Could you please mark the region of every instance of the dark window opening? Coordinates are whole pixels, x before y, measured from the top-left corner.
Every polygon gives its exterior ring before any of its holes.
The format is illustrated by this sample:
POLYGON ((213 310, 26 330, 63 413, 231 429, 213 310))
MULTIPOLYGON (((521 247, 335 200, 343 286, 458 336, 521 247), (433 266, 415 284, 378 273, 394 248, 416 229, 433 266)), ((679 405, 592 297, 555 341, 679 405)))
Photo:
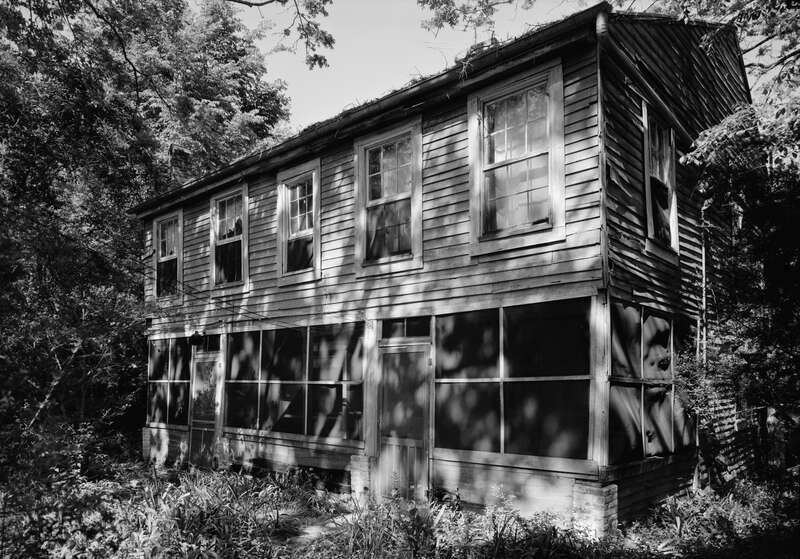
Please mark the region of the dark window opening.
POLYGON ((415 317, 391 319, 384 319, 382 322, 382 339, 410 337, 430 337, 430 316, 422 316, 420 317, 415 317))

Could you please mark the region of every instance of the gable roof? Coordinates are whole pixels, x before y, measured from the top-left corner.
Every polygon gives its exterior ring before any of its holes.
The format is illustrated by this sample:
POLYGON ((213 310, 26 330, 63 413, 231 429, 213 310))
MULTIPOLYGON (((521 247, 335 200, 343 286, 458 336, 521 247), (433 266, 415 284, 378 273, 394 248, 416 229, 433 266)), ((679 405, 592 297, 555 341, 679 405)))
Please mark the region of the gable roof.
MULTIPOLYGON (((344 111, 329 119, 310 125, 295 135, 269 148, 254 152, 179 187, 148 199, 130 209, 129 213, 144 217, 167 209, 177 204, 244 181, 246 177, 267 172, 290 165, 302 158, 317 156, 325 147, 369 130, 409 117, 425 108, 476 88, 479 84, 527 61, 537 60, 562 48, 580 41, 594 39, 598 13, 612 13, 612 6, 605 1, 558 21, 543 25, 518 37, 505 42, 474 46, 464 59, 444 71, 413 82, 382 97, 344 111)), ((679 23, 674 17, 649 14, 613 14, 618 18, 667 23, 679 23)), ((693 20, 692 25, 720 28, 720 24, 693 20)))

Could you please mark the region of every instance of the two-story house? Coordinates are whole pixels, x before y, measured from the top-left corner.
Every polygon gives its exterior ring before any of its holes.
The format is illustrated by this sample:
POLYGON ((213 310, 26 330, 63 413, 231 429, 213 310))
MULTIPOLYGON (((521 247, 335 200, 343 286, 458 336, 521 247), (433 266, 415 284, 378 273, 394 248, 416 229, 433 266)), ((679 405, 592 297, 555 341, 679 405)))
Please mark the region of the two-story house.
POLYGON ((695 432, 672 382, 676 352, 690 345, 700 317, 704 277, 713 277, 701 227, 701 199, 679 158, 697 134, 750 99, 734 28, 651 15, 617 14, 605 2, 506 43, 484 49, 457 66, 310 127, 285 141, 133 208, 144 223, 149 279, 144 287, 149 319, 148 413, 143 440, 146 458, 220 465, 309 466, 346 473, 354 490, 422 497, 430 491, 458 491, 464 501, 485 502, 496 485, 515 495, 522 511, 550 510, 602 529, 687 485, 696 459, 695 432))

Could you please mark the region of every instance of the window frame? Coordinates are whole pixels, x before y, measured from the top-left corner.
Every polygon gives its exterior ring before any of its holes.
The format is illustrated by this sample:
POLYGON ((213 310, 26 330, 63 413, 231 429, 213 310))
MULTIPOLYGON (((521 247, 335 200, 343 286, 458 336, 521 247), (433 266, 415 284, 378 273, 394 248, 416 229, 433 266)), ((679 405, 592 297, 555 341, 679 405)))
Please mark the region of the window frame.
MULTIPOLYGON (((490 377, 441 378, 437 376, 436 369, 437 358, 436 353, 438 333, 437 321, 441 315, 435 315, 432 333, 433 355, 433 368, 431 386, 433 400, 436 400, 436 388, 441 385, 450 384, 470 384, 491 383, 498 385, 500 396, 500 404, 499 409, 500 425, 499 434, 500 450, 496 452, 480 450, 456 449, 436 446, 434 433, 436 422, 434 403, 431 412, 432 431, 431 440, 432 456, 437 459, 471 461, 479 463, 513 466, 538 467, 549 469, 564 469, 572 472, 595 473, 593 426, 595 379, 595 340, 591 331, 592 298, 579 297, 522 303, 510 303, 486 309, 475 309, 474 313, 486 310, 496 311, 498 318, 498 351, 496 376, 490 377), (517 454, 506 451, 506 425, 504 388, 506 384, 534 382, 588 382, 587 419, 587 442, 585 458, 577 458, 527 454, 517 454), (587 324, 589 328, 588 347, 589 360, 587 372, 583 374, 513 377, 508 376, 508 359, 505 346, 507 325, 506 311, 511 308, 546 303, 556 303, 572 301, 587 299, 587 324)), ((474 311, 456 311, 447 315, 474 311)))
MULTIPOLYGON (((259 370, 255 380, 233 380, 227 378, 228 356, 230 337, 239 333, 253 332, 253 330, 247 330, 228 332, 224 341, 226 354, 223 383, 225 392, 223 398, 223 408, 221 413, 222 432, 249 435, 255 435, 275 440, 298 441, 310 444, 319 443, 334 443, 339 446, 363 448, 367 435, 367 428, 364 422, 365 414, 367 379, 367 354, 363 344, 366 337, 366 324, 362 332, 362 351, 360 380, 310 380, 312 363, 311 338, 313 329, 334 326, 338 324, 311 324, 311 325, 291 327, 287 326, 263 328, 258 329, 259 348, 257 358, 259 370), (306 434, 308 430, 309 416, 310 388, 314 386, 330 386, 337 385, 342 386, 342 414, 349 405, 349 397, 352 386, 360 386, 362 393, 362 432, 360 438, 334 437, 325 437, 306 434), (262 355, 264 348, 264 334, 272 330, 303 330, 305 339, 304 350, 304 365, 303 376, 301 380, 262 379, 262 355), (284 432, 260 428, 261 412, 261 386, 267 387, 270 385, 285 385, 302 386, 304 391, 303 424, 303 434, 284 432), (256 429, 231 426, 227 425, 227 391, 229 386, 234 384, 253 384, 257 386, 256 417, 257 425, 256 429)), ((348 322, 343 322, 356 325, 365 323, 362 321, 348 322)), ((347 420, 345 416, 344 421, 346 435, 347 420)))
POLYGON ((249 261, 248 257, 249 247, 248 231, 249 227, 249 208, 248 185, 242 184, 222 191, 211 197, 209 218, 210 248, 209 252, 210 288, 212 295, 221 295, 249 290, 250 283, 249 272, 249 261), (217 284, 215 258, 217 246, 231 243, 238 239, 227 239, 221 243, 217 242, 218 230, 218 202, 238 195, 242 198, 242 233, 241 237, 242 245, 242 280, 217 284))
POLYGON ((646 100, 642 99, 641 103, 643 134, 643 165, 646 217, 646 250, 676 265, 679 263, 676 258, 679 254, 678 208, 677 191, 677 157, 675 128, 653 110, 649 105, 646 100), (668 173, 669 184, 667 184, 670 207, 669 223, 670 227, 670 241, 668 245, 655 238, 653 216, 653 204, 651 188, 651 158, 650 125, 651 118, 658 121, 660 125, 669 130, 670 144, 670 157, 668 173))
MULTIPOLYGON (((663 459, 685 451, 693 445, 679 447, 676 423, 676 403, 679 399, 675 378, 676 342, 677 326, 681 315, 634 302, 613 298, 610 302, 610 308, 616 304, 636 307, 639 312, 639 376, 614 375, 613 360, 609 364, 609 414, 612 414, 610 393, 612 386, 634 387, 639 390, 639 422, 642 456, 627 461, 614 462, 609 443, 607 463, 611 469, 618 468, 637 461, 663 459), (647 388, 667 387, 670 395, 671 428, 669 445, 665 452, 658 454, 648 454, 648 446, 645 409, 647 388), (645 321, 650 315, 669 322, 670 328, 669 348, 670 352, 670 377, 660 378, 649 378, 644 376, 644 363, 645 321)), ((614 330, 610 313, 609 318, 609 342, 611 342, 614 330)), ((612 436, 609 432, 609 442, 612 436)))
POLYGON ((195 353, 193 347, 186 337, 186 344, 189 350, 189 378, 184 380, 169 379, 169 372, 172 365, 173 353, 173 347, 182 336, 175 337, 151 337, 147 339, 148 349, 148 358, 146 374, 146 393, 147 403, 145 413, 145 426, 151 428, 163 428, 175 430, 188 431, 192 420, 192 399, 191 390, 195 353), (185 384, 188 395, 187 416, 187 423, 158 422, 149 421, 150 409, 150 384, 165 384, 167 388, 167 416, 169 417, 169 410, 171 402, 172 393, 170 389, 170 384, 185 384), (150 344, 154 342, 163 342, 167 341, 167 377, 160 379, 151 379, 152 363, 150 359, 150 344))
POLYGON ((320 197, 321 165, 320 158, 312 160, 281 171, 277 175, 277 249, 278 259, 277 277, 279 286, 314 281, 321 278, 321 246, 320 223, 320 197), (312 207, 313 225, 312 236, 313 256, 312 267, 301 270, 290 272, 286 271, 287 265, 287 255, 286 244, 290 239, 302 237, 290 235, 289 225, 289 205, 290 201, 288 195, 289 188, 307 176, 310 172, 312 176, 312 207))
MULTIPOLYGON (((565 172, 564 95, 562 61, 559 57, 535 68, 529 72, 492 85, 469 95, 467 103, 468 116, 470 204, 470 251, 473 256, 564 240, 566 236, 565 217, 565 172), (483 203, 485 159, 484 124, 484 106, 529 88, 541 82, 547 83, 549 140, 549 165, 550 223, 538 224, 485 234, 483 230, 484 207, 483 203)), ((533 156, 525 155, 520 160, 527 159, 533 156)), ((505 164, 511 164, 514 160, 510 160, 505 164)))
POLYGON ((154 299, 160 304, 166 304, 182 302, 183 298, 182 280, 183 278, 183 210, 180 208, 175 211, 165 214, 153 220, 152 230, 153 248, 153 291, 154 299), (160 224, 171 219, 177 220, 177 224, 175 258, 177 260, 176 271, 176 290, 175 294, 158 295, 158 264, 164 261, 173 259, 169 258, 162 259, 159 254, 160 248, 160 224))
POLYGON ((355 187, 356 207, 355 240, 355 268, 357 277, 398 272, 423 268, 422 193, 422 127, 421 116, 390 129, 357 139, 354 144, 355 187), (381 202, 370 201, 367 190, 368 184, 366 167, 368 160, 366 155, 368 150, 406 135, 410 135, 411 150, 411 191, 408 196, 404 194, 381 198, 381 202), (411 255, 396 255, 372 261, 366 261, 366 248, 367 212, 368 208, 405 199, 410 198, 411 255))

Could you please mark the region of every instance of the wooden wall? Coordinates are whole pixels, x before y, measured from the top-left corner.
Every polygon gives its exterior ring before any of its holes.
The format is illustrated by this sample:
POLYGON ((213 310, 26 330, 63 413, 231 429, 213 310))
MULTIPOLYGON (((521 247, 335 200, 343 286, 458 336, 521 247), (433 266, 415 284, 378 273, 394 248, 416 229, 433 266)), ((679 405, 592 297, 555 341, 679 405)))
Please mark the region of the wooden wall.
MULTIPOLYGON (((610 56, 605 56, 601 67, 605 128, 608 238, 611 294, 627 300, 676 311, 696 317, 699 311, 702 255, 701 216, 702 197, 698 192, 691 169, 677 165, 679 247, 680 262, 678 267, 644 250, 647 233, 644 185, 643 149, 643 128, 641 118, 642 87, 610 56)), ((625 18, 611 15, 610 37, 636 63, 639 70, 692 136, 721 120, 739 105, 748 101, 747 85, 742 76, 736 39, 730 29, 672 22, 625 18), (710 48, 702 47, 703 39, 708 33, 710 48)), ((719 279, 714 259, 718 251, 706 250, 707 270, 712 281, 719 279)), ((678 158, 690 148, 685 142, 677 141, 678 158)), ((707 216, 719 224, 725 222, 717 215, 707 216)))
MULTIPOLYGON (((354 193, 353 138, 345 139, 335 148, 321 154, 321 228, 322 279, 317 282, 278 287, 276 279, 276 202, 274 173, 248 180, 250 202, 249 225, 249 272, 252 286, 248 292, 221 296, 211 293, 209 273, 209 203, 207 199, 184 207, 184 305, 154 312, 151 334, 199 329, 213 330, 221 321, 232 322, 234 330, 263 318, 263 326, 353 319, 435 313, 594 293, 602 285, 596 57, 593 44, 583 47, 560 53, 563 61, 565 105, 566 240, 555 244, 535 246, 479 257, 469 255, 469 203, 467 117, 467 92, 445 104, 426 111, 422 116, 423 140, 422 210, 423 214, 423 270, 362 278, 355 276, 354 247, 354 193)), ((152 286, 145 291, 152 305, 152 286)), ((531 64, 517 71, 531 70, 531 64)))

